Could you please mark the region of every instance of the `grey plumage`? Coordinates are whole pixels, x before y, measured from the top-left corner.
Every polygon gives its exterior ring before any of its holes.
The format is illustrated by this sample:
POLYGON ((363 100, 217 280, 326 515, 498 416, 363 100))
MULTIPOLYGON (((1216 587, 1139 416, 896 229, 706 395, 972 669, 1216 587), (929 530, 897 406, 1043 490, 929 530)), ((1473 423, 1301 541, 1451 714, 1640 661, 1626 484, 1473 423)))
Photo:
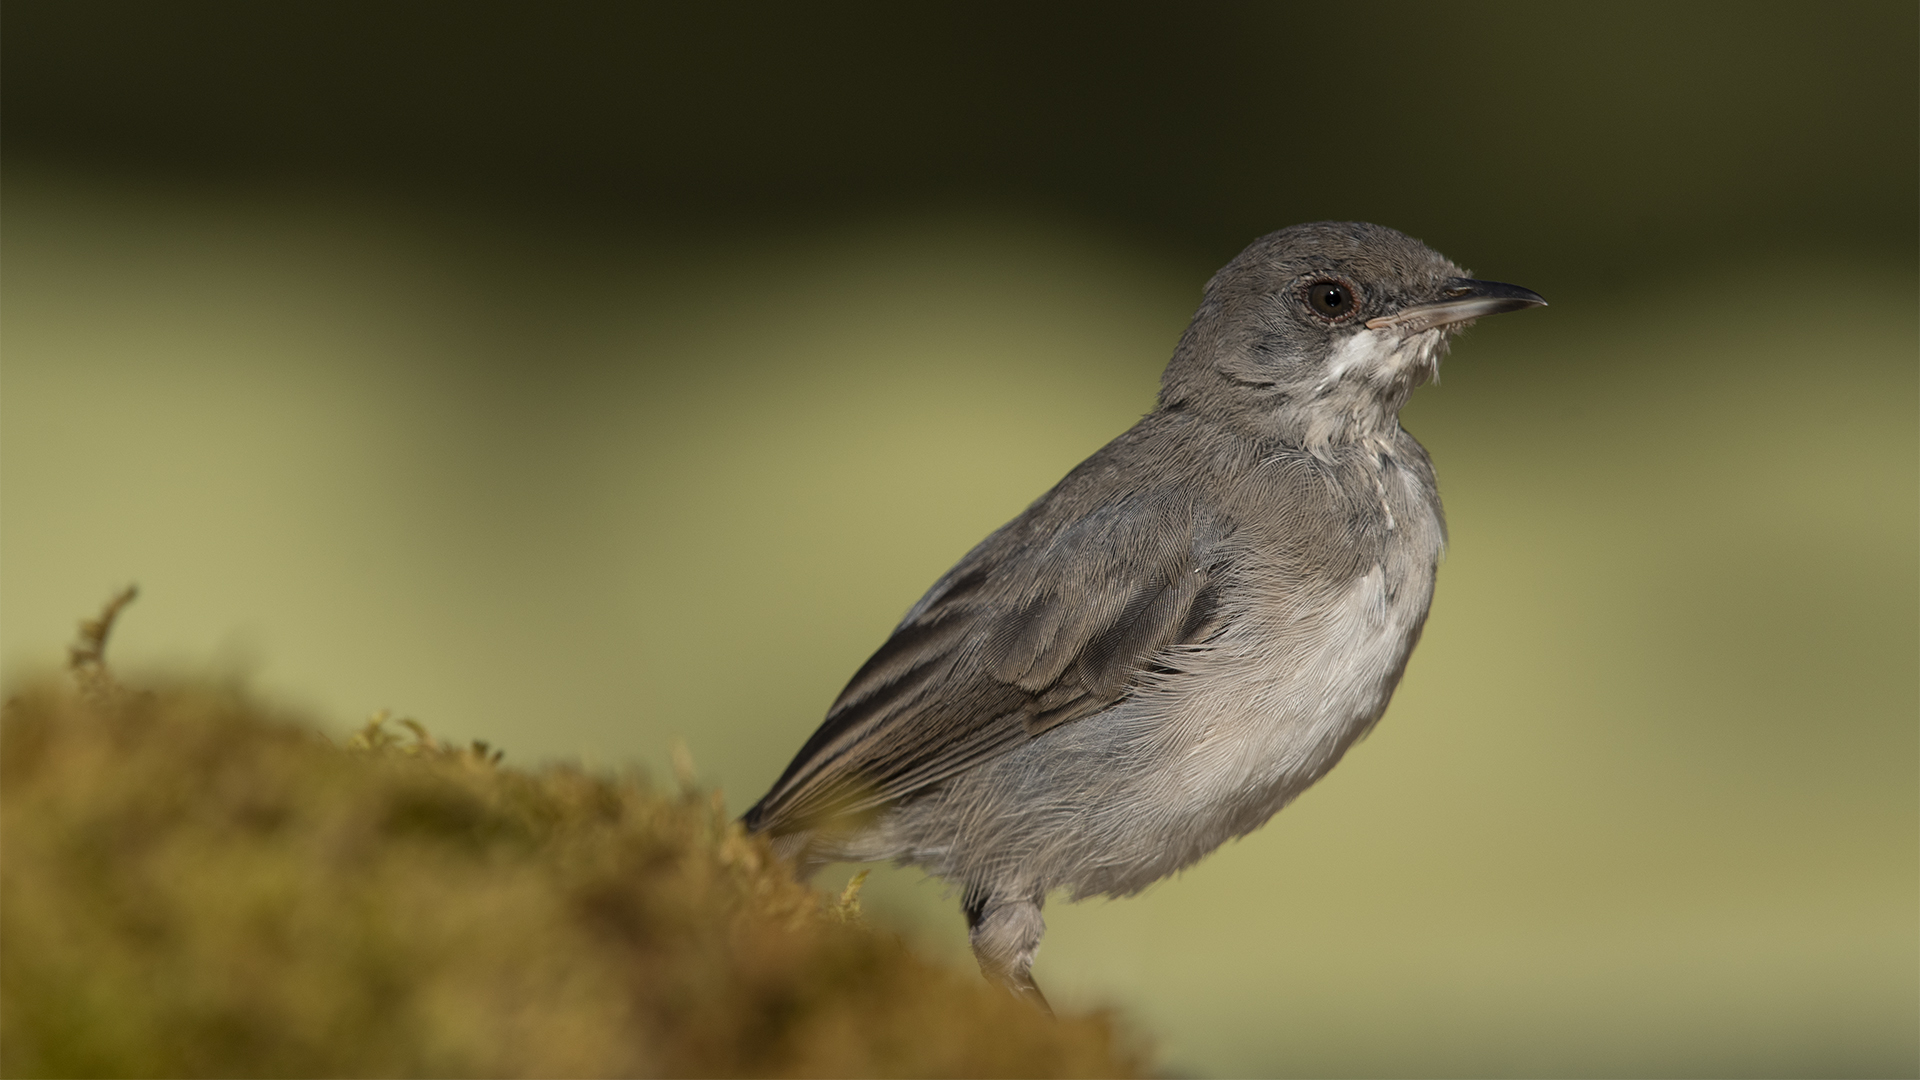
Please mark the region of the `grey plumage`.
POLYGON ((1258 239, 1213 278, 1164 375, 1158 407, 963 558, 915 606, 850 683, 781 778, 744 819, 808 874, 826 861, 889 859, 920 866, 960 887, 976 953, 989 977, 1038 997, 1029 969, 1043 929, 1039 911, 1048 893, 1129 895, 1258 827, 1333 766, 1382 714, 1425 620, 1446 535, 1432 465, 1396 415, 1411 391, 1434 376, 1450 335, 1477 316, 1545 303, 1525 289, 1477 280, 1415 240, 1375 224, 1318 222, 1258 239))

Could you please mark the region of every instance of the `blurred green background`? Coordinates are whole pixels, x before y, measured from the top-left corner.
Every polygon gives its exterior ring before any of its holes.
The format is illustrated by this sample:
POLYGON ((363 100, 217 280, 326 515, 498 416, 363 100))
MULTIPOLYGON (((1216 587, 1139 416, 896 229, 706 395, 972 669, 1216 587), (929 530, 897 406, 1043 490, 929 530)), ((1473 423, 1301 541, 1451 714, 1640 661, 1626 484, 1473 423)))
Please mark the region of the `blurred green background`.
MULTIPOLYGON (((1911 1075, 1920 1070, 1920 288, 1919 18, 1913 4, 939 6, 114 4, 13 0, 3 13, 0 352, 0 661, 11 679, 58 662, 74 621, 128 580, 145 590, 113 642, 119 664, 235 672, 343 729, 382 706, 508 748, 511 761, 663 762, 675 737, 741 810, 775 777, 851 673, 941 570, 1142 412, 1206 277, 1254 236, 1294 221, 1362 217, 1409 231, 1481 274, 1538 288, 1554 306, 1476 328, 1403 418, 1436 458, 1454 536, 1426 637, 1384 724, 1343 766, 1266 829, 1133 901, 1054 906, 1036 975, 1060 1003, 1116 1003, 1160 1042, 1169 1069, 1201 1075, 1911 1075)), ((888 872, 868 892, 880 916, 966 963, 957 906, 913 872, 888 872)))

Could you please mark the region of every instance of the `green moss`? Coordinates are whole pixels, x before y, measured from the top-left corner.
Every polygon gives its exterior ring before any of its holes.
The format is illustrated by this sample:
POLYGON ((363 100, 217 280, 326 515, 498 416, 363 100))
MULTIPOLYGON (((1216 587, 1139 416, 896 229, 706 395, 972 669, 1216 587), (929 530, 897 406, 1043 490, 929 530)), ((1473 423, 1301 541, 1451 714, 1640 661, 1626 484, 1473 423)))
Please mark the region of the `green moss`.
POLYGON ((132 693, 83 679, 84 694, 49 681, 11 697, 0 720, 0 1068, 8 1075, 1127 1075, 1144 1067, 1103 1016, 1048 1020, 967 972, 942 969, 860 921, 850 895, 838 904, 795 882, 704 793, 659 793, 638 776, 604 777, 565 767, 507 769, 484 747, 453 749, 379 719, 344 749, 231 688, 185 684, 132 693))

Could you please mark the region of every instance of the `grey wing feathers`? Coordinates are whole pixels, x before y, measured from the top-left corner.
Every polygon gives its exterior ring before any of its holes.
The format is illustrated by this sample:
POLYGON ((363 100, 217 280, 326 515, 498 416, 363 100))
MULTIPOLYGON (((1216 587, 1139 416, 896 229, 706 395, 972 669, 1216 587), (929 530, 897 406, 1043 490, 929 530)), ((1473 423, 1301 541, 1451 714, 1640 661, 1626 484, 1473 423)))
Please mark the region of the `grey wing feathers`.
POLYGON ((977 547, 917 604, 881 649, 859 670, 778 783, 745 817, 750 828, 785 833, 892 802, 941 781, 1051 727, 1085 717, 1117 702, 1170 645, 1203 639, 1212 629, 1213 597, 1202 537, 1213 532, 1196 522, 1191 501, 1135 496, 1050 528, 1044 500, 977 547))

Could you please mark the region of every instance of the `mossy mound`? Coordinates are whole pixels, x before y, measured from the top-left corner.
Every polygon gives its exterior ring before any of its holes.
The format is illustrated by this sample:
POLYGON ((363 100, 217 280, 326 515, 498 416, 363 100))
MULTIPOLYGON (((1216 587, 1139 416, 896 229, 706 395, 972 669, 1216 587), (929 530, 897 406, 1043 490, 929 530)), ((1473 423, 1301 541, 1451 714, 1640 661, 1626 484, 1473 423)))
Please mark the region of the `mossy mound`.
POLYGON ((1103 1016, 1048 1019, 969 973, 933 965, 789 876, 704 793, 660 793, 638 776, 604 777, 561 766, 527 771, 502 766, 482 748, 450 749, 377 723, 345 749, 231 688, 187 684, 135 693, 83 680, 84 695, 49 681, 11 697, 0 720, 0 1068, 8 1075, 1133 1075, 1143 1067, 1103 1016))

